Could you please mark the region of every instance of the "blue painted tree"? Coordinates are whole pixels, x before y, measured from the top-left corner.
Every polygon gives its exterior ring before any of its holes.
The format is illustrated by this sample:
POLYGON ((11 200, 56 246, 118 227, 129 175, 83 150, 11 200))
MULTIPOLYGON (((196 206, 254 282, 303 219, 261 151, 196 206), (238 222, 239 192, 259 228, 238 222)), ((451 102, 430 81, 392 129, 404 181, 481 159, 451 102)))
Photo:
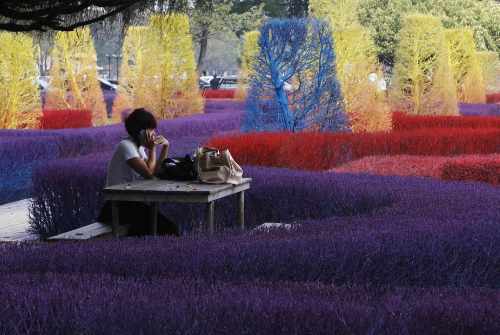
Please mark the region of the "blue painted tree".
POLYGON ((243 131, 271 131, 275 130, 290 131, 314 130, 321 131, 345 131, 349 130, 348 120, 344 111, 339 83, 336 76, 335 55, 331 32, 327 23, 321 21, 308 19, 273 19, 265 23, 261 29, 259 44, 260 52, 255 56, 246 104, 246 112, 243 124, 243 131))

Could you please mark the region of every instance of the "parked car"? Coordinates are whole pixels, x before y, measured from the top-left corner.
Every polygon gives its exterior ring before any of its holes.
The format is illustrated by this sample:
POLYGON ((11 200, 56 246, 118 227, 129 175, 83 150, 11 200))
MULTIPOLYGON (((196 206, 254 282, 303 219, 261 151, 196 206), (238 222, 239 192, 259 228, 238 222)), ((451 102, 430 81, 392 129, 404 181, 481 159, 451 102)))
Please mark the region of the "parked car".
MULTIPOLYGON (((232 75, 228 76, 220 77, 221 81, 219 87, 219 89, 234 89, 237 87, 238 83, 238 77, 234 75, 232 75)), ((211 87, 210 82, 213 78, 213 76, 201 76, 199 79, 199 88, 202 89, 208 89, 211 87)))
POLYGON ((101 88, 103 91, 106 90, 116 91, 118 87, 117 83, 113 83, 113 82, 108 80, 101 77, 98 77, 98 79, 100 83, 101 88))
POLYGON ((219 88, 224 89, 233 89, 237 88, 238 84, 238 77, 236 76, 226 76, 224 77, 223 77, 219 88))
MULTIPOLYGON (((116 91, 118 87, 118 85, 117 84, 110 81, 101 77, 98 77, 98 79, 100 86, 103 91, 106 90, 116 91)), ((38 84, 41 91, 44 92, 50 89, 50 78, 47 76, 40 76, 37 80, 37 84, 38 84)))
MULTIPOLYGON (((112 104, 115 98, 117 91, 118 87, 117 83, 114 83, 108 80, 98 76, 97 80, 98 79, 103 95, 107 113, 108 113, 108 116, 111 116, 112 108, 112 104)), ((47 93, 50 89, 50 78, 46 76, 40 77, 36 81, 39 86, 42 100, 42 105, 45 105, 47 93)))
POLYGON ((210 82, 213 77, 211 76, 203 76, 199 78, 199 88, 202 89, 209 89, 210 87, 210 82))

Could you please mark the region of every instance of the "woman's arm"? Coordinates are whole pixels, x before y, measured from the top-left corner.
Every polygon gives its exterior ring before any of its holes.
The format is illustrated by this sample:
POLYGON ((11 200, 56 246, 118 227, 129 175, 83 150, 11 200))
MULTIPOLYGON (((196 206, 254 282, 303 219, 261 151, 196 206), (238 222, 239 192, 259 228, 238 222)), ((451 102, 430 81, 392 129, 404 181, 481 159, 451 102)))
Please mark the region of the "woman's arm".
POLYGON ((152 179, 159 169, 163 160, 167 158, 168 154, 169 144, 167 140, 161 136, 157 138, 153 138, 152 134, 148 132, 146 135, 145 147, 147 148, 149 152, 147 162, 139 158, 134 158, 127 161, 127 164, 144 178, 147 179, 152 179), (157 163, 155 145, 156 147, 156 143, 162 145, 162 149, 160 155, 160 164, 157 163))
POLYGON ((155 174, 158 172, 161 167, 161 162, 162 162, 168 157, 169 147, 169 143, 167 139, 160 135, 155 139, 155 143, 158 145, 161 145, 162 147, 159 160, 159 165, 158 163, 155 170, 155 174))
POLYGON ((130 167, 144 178, 147 179, 152 179, 154 176, 154 171, 150 169, 150 168, 144 160, 140 158, 133 158, 128 160, 127 159, 127 163, 130 167))

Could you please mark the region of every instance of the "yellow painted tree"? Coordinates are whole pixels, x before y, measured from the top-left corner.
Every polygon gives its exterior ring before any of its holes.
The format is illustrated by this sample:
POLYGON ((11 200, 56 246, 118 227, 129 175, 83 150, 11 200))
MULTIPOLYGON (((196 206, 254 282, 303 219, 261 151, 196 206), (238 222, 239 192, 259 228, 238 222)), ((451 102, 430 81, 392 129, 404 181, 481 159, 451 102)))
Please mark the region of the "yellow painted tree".
POLYGON ((148 96, 149 78, 154 76, 156 68, 153 64, 148 64, 148 53, 159 51, 152 48, 159 46, 152 43, 151 30, 147 27, 135 27, 129 27, 123 44, 122 53, 122 62, 120 72, 120 84, 118 87, 117 95, 113 104, 112 122, 119 122, 122 116, 121 113, 129 108, 142 107, 151 108, 150 102, 148 96))
POLYGON ((169 15, 159 15, 151 17, 151 28, 162 50, 161 69, 161 77, 160 94, 162 106, 161 112, 161 117, 169 118, 203 112, 204 102, 199 90, 193 44, 190 32, 189 17, 184 14, 171 14, 169 15))
POLYGON ((394 108, 411 114, 422 115, 458 115, 456 87, 450 65, 448 47, 443 26, 439 18, 417 14, 407 16, 403 21, 403 25, 399 37, 400 42, 397 50, 392 83, 391 96, 394 108))
POLYGON ((337 53, 337 72, 341 84, 345 107, 350 119, 352 130, 356 132, 384 131, 391 129, 391 115, 390 108, 387 101, 385 91, 381 89, 382 84, 386 85, 383 77, 383 73, 376 59, 375 47, 368 32, 364 29, 360 27, 352 27, 354 28, 334 32, 335 42, 335 46, 337 53))
POLYGON ((202 112, 203 108, 203 100, 198 88, 198 78, 191 36, 190 34, 188 17, 183 14, 169 14, 171 15, 152 16, 148 27, 133 27, 129 28, 123 47, 123 58, 120 75, 120 87, 118 97, 114 105, 113 119, 117 120, 124 109, 143 107, 154 112, 159 118, 166 119, 184 115, 202 112))
POLYGON ((382 131, 391 129, 391 112, 384 92, 380 86, 384 80, 381 68, 376 58, 376 52, 374 44, 368 32, 359 24, 357 16, 359 0, 309 0, 310 15, 322 19, 327 20, 332 28, 337 58, 336 68, 342 91, 345 107, 350 120, 351 127, 354 132, 382 131))
POLYGON ((458 101, 466 103, 485 103, 486 97, 486 89, 481 67, 480 61, 477 56, 476 47, 472 29, 461 28, 459 29, 446 29, 446 39, 448 43, 450 63, 457 90, 457 95, 458 101))
POLYGON ((339 31, 352 28, 359 25, 358 14, 359 0, 309 0, 309 10, 311 15, 317 18, 327 20, 334 31, 339 31))
POLYGON ((92 121, 95 126, 106 124, 107 120, 106 110, 103 96, 98 79, 97 69, 96 54, 89 28, 84 28, 68 32, 58 32, 55 38, 54 46, 51 54, 52 64, 50 72, 50 88, 46 98, 45 109, 66 109, 89 110, 92 114, 92 121))
POLYGON ((259 52, 259 47, 258 43, 260 36, 260 31, 251 31, 244 34, 241 55, 241 63, 238 88, 236 92, 236 98, 242 100, 246 99, 246 93, 248 86, 248 81, 251 75, 253 67, 253 62, 255 57, 259 52))
POLYGON ((492 51, 482 51, 476 53, 482 70, 483 77, 485 82, 486 90, 489 93, 497 93, 500 89, 500 61, 499 57, 497 53, 492 51))
POLYGON ((27 35, 19 33, 0 32, 0 128, 34 128, 38 126, 41 113, 41 100, 40 93, 37 82, 38 74, 36 59, 37 50, 31 37, 27 35))

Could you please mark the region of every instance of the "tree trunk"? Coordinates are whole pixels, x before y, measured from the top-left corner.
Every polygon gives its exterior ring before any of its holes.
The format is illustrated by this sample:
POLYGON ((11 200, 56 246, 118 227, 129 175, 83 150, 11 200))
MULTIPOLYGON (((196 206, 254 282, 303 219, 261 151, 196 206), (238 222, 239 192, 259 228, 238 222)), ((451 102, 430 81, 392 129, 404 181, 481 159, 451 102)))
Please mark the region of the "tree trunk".
POLYGON ((198 72, 200 72, 204 70, 203 68, 205 60, 207 50, 208 46, 208 38, 209 32, 207 27, 204 27, 201 33, 199 55, 198 54, 197 68, 198 72))
POLYGON ((305 17, 308 15, 308 11, 309 1, 307 0, 289 0, 288 5, 288 13, 289 17, 305 17))

